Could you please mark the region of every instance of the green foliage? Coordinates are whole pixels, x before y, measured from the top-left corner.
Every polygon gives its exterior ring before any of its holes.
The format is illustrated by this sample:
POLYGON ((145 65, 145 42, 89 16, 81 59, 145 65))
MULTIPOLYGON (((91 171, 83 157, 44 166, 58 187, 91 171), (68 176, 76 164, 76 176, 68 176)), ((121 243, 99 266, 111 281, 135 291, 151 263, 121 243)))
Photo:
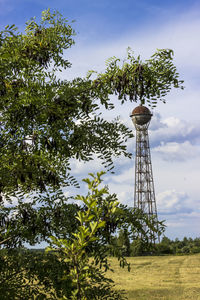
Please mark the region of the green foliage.
POLYGON ((98 247, 98 248, 103 250, 103 246, 100 238, 98 235, 98 230, 106 227, 106 218, 112 216, 115 212, 118 205, 118 201, 109 201, 104 197, 108 194, 108 190, 106 187, 99 189, 99 186, 102 182, 101 178, 102 172, 97 174, 96 178, 93 174, 90 174, 92 181, 88 178, 83 180, 88 184, 89 192, 87 196, 82 196, 78 195, 75 199, 83 201, 86 210, 78 212, 76 217, 79 222, 78 229, 71 239, 60 239, 52 237, 51 247, 47 248, 47 251, 54 252, 59 259, 60 260, 69 263, 69 272, 66 276, 72 283, 74 289, 70 299, 77 299, 81 300, 88 299, 121 299, 122 297, 112 289, 112 281, 105 277, 105 272, 110 268, 104 251, 92 251, 98 247), (107 213, 102 219, 103 208, 98 204, 104 202, 106 205, 107 209, 107 213))
POLYGON ((11 250, 1 250, 0 253, 0 293, 2 300, 13 299, 21 299, 28 300, 34 297, 37 299, 57 299, 64 296, 70 297, 72 286, 70 280, 64 280, 65 273, 70 269, 67 263, 59 261, 56 256, 49 253, 47 254, 40 250, 37 251, 21 249, 13 249, 11 250))
MULTIPOLYGON (((70 67, 70 62, 63 57, 64 51, 73 45, 75 32, 67 20, 58 13, 52 13, 48 10, 43 12, 41 21, 37 23, 35 18, 26 23, 25 33, 18 33, 16 26, 9 26, 4 30, 0 32, 0 120, 1 124, 0 141, 0 154, 1 158, 0 177, 1 186, 0 191, 9 196, 20 190, 28 193, 33 190, 43 192, 50 187, 57 188, 64 185, 78 184, 70 174, 70 159, 73 158, 87 161, 92 159, 94 152, 101 159, 107 169, 113 169, 112 156, 123 154, 130 157, 126 150, 125 140, 133 136, 130 130, 116 119, 110 122, 103 119, 100 114, 101 110, 101 96, 94 87, 91 80, 87 79, 76 78, 72 81, 60 80, 57 75, 60 70, 70 67)), ((105 98, 103 105, 107 106, 105 98)))
POLYGON ((91 80, 91 73, 85 78, 76 78, 71 81, 57 79, 57 74, 64 68, 70 67, 70 62, 63 57, 64 51, 73 45, 75 32, 67 20, 58 13, 48 10, 43 12, 41 21, 37 23, 34 18, 26 23, 25 33, 19 33, 14 25, 10 26, 0 32, 0 97, 0 115, 1 129, 0 138, 1 142, 0 149, 1 162, 0 173, 1 190, 5 196, 20 190, 27 192, 34 190, 44 192, 50 186, 56 188, 65 185, 77 184, 75 180, 70 175, 70 159, 74 158, 87 161, 92 159, 94 152, 101 159, 107 170, 111 170, 113 166, 112 155, 118 156, 122 154, 130 157, 125 144, 126 140, 133 136, 131 131, 116 119, 110 122, 105 120, 101 117, 101 110, 102 106, 109 110, 114 108, 114 103, 111 103, 109 98, 111 94, 117 94, 122 103, 128 97, 131 101, 148 102, 154 107, 158 99, 163 99, 172 87, 178 88, 183 86, 172 60, 173 51, 167 49, 157 51, 149 60, 142 62, 140 57, 135 58, 129 49, 127 59, 121 67, 117 58, 109 60, 105 73, 97 74, 95 79, 91 80))
MULTIPOLYGON (((121 64, 121 60, 114 57, 108 60, 107 65, 106 73, 96 75, 96 80, 94 80, 94 84, 99 91, 103 94, 109 93, 118 95, 119 100, 123 103, 128 99, 136 102, 138 101, 142 104, 148 103, 152 108, 156 106, 158 100, 165 102, 165 97, 171 89, 172 87, 184 89, 182 85, 183 81, 179 79, 179 75, 175 66, 173 63, 173 50, 169 49, 164 49, 158 50, 151 57, 151 58, 143 62, 139 56, 135 58, 131 49, 128 49, 127 59, 121 64)), ((93 73, 92 71, 89 74, 90 77, 93 73)))
POLYGON ((39 206, 39 202, 37 207, 32 203, 22 203, 14 207, 4 208, 6 207, 1 207, 0 215, 1 219, 0 244, 7 248, 17 247, 22 246, 24 242, 25 242, 31 245, 44 241, 49 242, 49 235, 55 234, 59 237, 70 238, 73 232, 77 231, 78 221, 74 218, 69 218, 69 216, 75 215, 79 209, 78 205, 74 203, 73 204, 67 203, 67 198, 59 201, 58 195, 54 196, 44 199, 49 201, 43 201, 42 206, 39 206))
MULTIPOLYGON (((54 195, 40 196, 43 205, 34 209, 30 203, 21 203, 16 212, 15 217, 8 222, 9 228, 7 232, 8 240, 2 240, 4 247, 11 248, 9 251, 1 250, 1 268, 0 272, 2 280, 1 285, 1 291, 7 296, 11 294, 13 298, 21 295, 25 299, 29 299, 32 294, 43 299, 47 293, 51 299, 63 298, 86 299, 119 299, 124 295, 121 291, 121 296, 113 290, 113 282, 105 276, 106 272, 110 267, 107 258, 109 254, 115 254, 118 258, 121 267, 127 266, 130 271, 130 266, 124 257, 126 255, 130 245, 127 240, 136 236, 140 233, 144 222, 148 223, 148 218, 141 212, 125 207, 117 202, 116 194, 110 195, 107 187, 99 188, 102 173, 98 173, 96 178, 92 173, 92 180, 87 179, 83 180, 88 184, 89 192, 87 196, 77 196, 77 200, 82 201, 83 205, 80 207, 74 204, 68 204, 65 198, 61 192, 54 195), (48 241, 49 234, 53 235, 50 250, 47 254, 27 251, 23 250, 19 251, 12 249, 14 245, 19 245, 19 239, 33 244, 41 239, 48 241), (113 241, 118 230, 126 234, 126 239, 115 246, 113 241), (12 240, 15 236, 16 240, 12 240), (125 250, 124 243, 127 248, 125 250)), ((143 243, 147 247, 147 236, 143 234, 144 239, 143 243)), ((157 230, 158 226, 154 228, 157 230)))
MULTIPOLYGON (((48 237, 49 233, 48 226, 51 222, 51 214, 47 212, 45 208, 38 209, 38 206, 48 205, 44 193, 59 193, 59 188, 70 185, 79 186, 76 180, 71 174, 70 163, 73 158, 85 161, 92 160, 95 153, 107 170, 113 170, 113 156, 125 155, 130 158, 131 154, 127 152, 126 141, 133 136, 132 132, 117 119, 110 121, 105 120, 101 115, 101 108, 114 109, 114 104, 109 101, 110 94, 117 93, 121 97, 141 94, 141 73, 144 68, 144 81, 150 78, 151 83, 148 92, 151 97, 155 93, 159 98, 159 91, 168 91, 172 83, 176 86, 175 81, 177 74, 175 67, 172 67, 172 52, 168 50, 160 51, 141 67, 140 58, 135 59, 129 50, 128 59, 120 68, 116 59, 110 60, 104 74, 97 75, 97 79, 93 80, 89 76, 85 78, 76 78, 71 81, 61 80, 56 77, 60 69, 69 67, 70 63, 63 58, 64 51, 73 45, 75 32, 67 20, 58 13, 47 10, 42 13, 42 17, 40 23, 33 19, 27 22, 24 33, 19 33, 14 25, 8 27, 0 33, 0 96, 0 120, 1 124, 0 137, 0 155, 1 159, 0 174, 0 182, 1 224, 1 241, 9 239, 14 227, 16 227, 15 233, 20 232, 19 237, 13 238, 18 240, 23 238, 23 232, 27 232, 25 240, 32 231, 30 242, 34 244, 34 232, 44 238, 45 227, 48 237), (6 199, 11 205, 13 201, 19 202, 16 208, 8 209, 3 203, 6 199), (29 198, 30 204, 23 204, 24 198, 29 198), (118 88, 119 82, 123 87, 118 88), (20 224, 16 226, 16 219, 20 224), (28 230, 23 229, 24 224, 28 230), (37 198, 33 192, 37 193, 37 198)), ((64 210, 51 205, 49 210, 64 210)), ((180 86, 179 80, 176 87, 180 86)), ((142 100, 148 94, 144 94, 142 100)))
POLYGON ((39 256, 35 257, 23 252, 2 252, 1 260, 2 290, 9 297, 14 295, 29 299, 31 294, 37 294, 40 300, 45 297, 34 284, 35 277, 44 287, 47 292, 52 286, 59 297, 68 298, 73 291, 75 297, 87 297, 94 300, 93 295, 98 295, 99 299, 117 299, 118 295, 111 290, 111 283, 104 275, 102 268, 108 269, 107 254, 116 252, 122 266, 127 266, 122 245, 113 247, 114 234, 120 229, 127 233, 127 239, 135 240, 140 232, 144 238, 143 243, 148 245, 148 238, 152 231, 162 231, 163 226, 160 222, 159 228, 142 213, 117 204, 116 195, 108 195, 106 187, 98 191, 97 187, 101 180, 99 175, 92 180, 86 180, 92 193, 86 197, 78 197, 85 204, 81 207, 67 203, 68 199, 63 194, 63 188, 72 185, 78 187, 78 183, 71 173, 70 163, 73 158, 83 161, 92 160, 95 155, 102 160, 105 169, 111 171, 113 167, 113 156, 132 156, 127 151, 126 141, 133 136, 132 132, 117 119, 106 121, 101 114, 102 107, 108 110, 115 109, 109 98, 113 94, 117 94, 122 103, 127 99, 143 103, 147 100, 153 106, 168 93, 171 87, 180 88, 182 83, 178 78, 178 74, 172 62, 172 50, 159 50, 148 60, 143 63, 139 57, 135 59, 130 50, 127 59, 121 67, 117 59, 113 58, 108 63, 104 74, 97 74, 95 79, 91 79, 91 73, 85 78, 76 78, 70 81, 58 79, 59 72, 71 66, 70 62, 64 58, 65 51, 73 45, 75 33, 71 25, 59 13, 47 10, 42 13, 41 21, 37 22, 34 18, 27 22, 24 33, 20 33, 14 25, 8 26, 0 32, 0 154, 1 161, 0 170, 0 247, 10 249, 23 246, 24 241, 32 245, 42 241, 49 241, 49 236, 54 235, 54 243, 60 250, 57 257, 53 255, 51 266, 51 253, 43 258, 39 256), (46 277, 42 270, 47 270, 45 264, 53 272, 46 277), (77 271, 80 267, 83 276, 78 278, 77 271), (38 267, 41 259, 41 268, 38 267), (15 254, 18 260, 14 259, 15 254))
POLYGON ((48 10, 42 13, 42 19, 39 25, 34 19, 26 23, 25 34, 18 33, 16 26, 9 26, 0 33, 0 58, 1 62, 0 73, 0 92, 1 96, 0 107, 1 129, 1 166, 0 170, 1 190, 5 193, 10 190, 19 190, 17 189, 29 190, 38 187, 41 191, 45 189, 45 181, 50 184, 58 185, 58 179, 62 179, 66 170, 59 161, 59 156, 52 144, 55 143, 49 130, 48 122, 50 122, 51 112, 56 104, 53 99, 60 85, 59 81, 55 79, 55 74, 61 67, 65 68, 70 66, 69 62, 63 59, 63 50, 71 47, 74 42, 73 39, 74 32, 71 26, 57 13, 52 13, 48 10), (56 169, 60 167, 60 175, 56 174, 56 169), (48 151, 49 147, 52 151, 48 151))
POLYGON ((145 254, 145 252, 147 252, 149 250, 147 246, 140 238, 135 239, 131 244, 130 247, 130 256, 141 256, 145 254))
POLYGON ((118 235, 117 243, 119 247, 122 247, 123 255, 128 257, 129 255, 130 257, 130 241, 129 236, 127 230, 127 229, 122 230, 122 228, 119 232, 119 237, 118 235))
POLYGON ((153 218, 149 219, 148 215, 141 211, 141 210, 125 206, 120 204, 115 213, 115 220, 117 220, 116 232, 118 232, 118 236, 112 237, 109 241, 109 252, 111 256, 131 256, 146 255, 155 253, 155 245, 150 241, 154 241, 154 236, 160 236, 165 230, 165 226, 163 221, 158 221, 153 218))
POLYGON ((200 253, 200 238, 194 238, 196 239, 188 238, 184 237, 183 240, 175 239, 174 241, 164 236, 160 244, 157 245, 157 254, 179 254, 177 255, 185 254, 189 254, 200 253))
POLYGON ((130 157, 125 144, 126 140, 133 136, 131 131, 117 119, 109 122, 103 119, 100 114, 101 108, 100 96, 93 87, 92 80, 77 78, 71 81, 61 80, 56 77, 60 69, 69 67, 70 63, 63 58, 64 51, 73 45, 75 32, 67 20, 58 13, 47 11, 43 12, 41 21, 37 23, 35 19, 28 20, 24 33, 19 33, 14 25, 8 27, 0 33, 0 59, 1 63, 0 74, 0 153, 1 160, 0 171, 0 237, 1 245, 9 246, 16 246, 27 240, 31 245, 42 240, 46 240, 53 232, 64 237, 71 231, 69 222, 65 221, 64 212, 68 213, 75 208, 66 204, 67 199, 60 199, 63 187, 71 185, 78 187, 78 183, 74 177, 70 175, 70 163, 73 158, 85 161, 92 160, 95 153, 107 170, 111 170, 113 166, 112 157, 123 154, 130 157), (59 204, 53 203, 59 198, 59 204))

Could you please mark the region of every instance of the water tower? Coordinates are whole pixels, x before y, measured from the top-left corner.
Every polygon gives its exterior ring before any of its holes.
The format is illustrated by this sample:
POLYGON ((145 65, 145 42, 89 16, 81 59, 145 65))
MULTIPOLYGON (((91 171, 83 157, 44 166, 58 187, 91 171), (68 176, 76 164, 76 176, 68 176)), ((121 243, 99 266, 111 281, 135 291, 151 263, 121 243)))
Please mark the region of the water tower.
MULTIPOLYGON (((136 129, 136 142, 135 165, 135 179, 134 202, 134 207, 142 210, 148 216, 149 220, 152 220, 152 216, 156 222, 157 220, 157 210, 156 205, 154 185, 152 169, 150 150, 148 132, 148 128, 152 115, 150 111, 146 106, 140 105, 135 108, 132 112, 131 117, 133 122, 136 129)), ((157 233, 150 231, 149 234, 149 239, 151 243, 155 244, 156 240, 160 241, 157 233)))

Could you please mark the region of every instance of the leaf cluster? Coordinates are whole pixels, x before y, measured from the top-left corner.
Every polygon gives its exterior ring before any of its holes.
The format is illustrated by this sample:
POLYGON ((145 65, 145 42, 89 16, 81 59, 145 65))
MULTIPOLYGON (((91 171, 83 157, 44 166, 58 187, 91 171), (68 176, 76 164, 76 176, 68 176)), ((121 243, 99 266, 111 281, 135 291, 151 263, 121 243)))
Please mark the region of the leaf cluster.
POLYGON ((66 276, 72 281, 72 285, 74 288, 70 299, 122 299, 123 296, 112 290, 113 282, 105 277, 105 273, 109 267, 105 251, 102 247, 101 239, 98 234, 98 231, 106 226, 106 222, 105 218, 114 214, 118 205, 118 201, 108 201, 105 197, 108 193, 107 187, 99 188, 101 181, 101 177, 103 173, 97 173, 97 175, 90 174, 92 178, 92 181, 88 178, 84 180, 88 185, 89 192, 87 196, 82 196, 78 195, 76 199, 81 200, 84 204, 86 208, 82 211, 78 211, 76 217, 79 222, 78 230, 73 234, 73 239, 59 239, 55 237, 51 236, 51 246, 47 248, 47 251, 51 253, 52 251, 56 254, 58 258, 68 263, 69 265, 69 272, 66 276), (99 204, 98 206, 99 199, 103 200, 107 207, 107 214, 102 219, 102 213, 103 209, 99 204), (103 251, 94 251, 96 246, 103 251))
POLYGON ((68 263, 60 262, 55 255, 47 254, 41 250, 27 250, 21 249, 0 250, 0 255, 0 292, 2 300, 13 299, 21 299, 28 300, 34 297, 40 299, 61 299, 63 296, 70 297, 72 287, 70 281, 62 280, 69 268, 68 263))
POLYGON ((92 160, 94 153, 101 159, 106 169, 110 171, 113 167, 112 157, 123 154, 130 157, 125 144, 127 139, 133 136, 130 130, 117 120, 107 122, 101 115, 100 109, 102 104, 107 109, 114 108, 109 103, 108 94, 104 95, 94 88, 93 81, 88 78, 76 78, 71 81, 61 80, 56 76, 59 70, 70 67, 70 63, 63 56, 65 50, 71 47, 74 43, 73 37, 75 33, 69 22, 58 13, 47 10, 42 13, 42 20, 38 23, 35 18, 27 22, 24 33, 19 33, 14 25, 8 27, 0 33, 0 128, 0 156, 1 160, 0 175, 0 192, 7 194, 13 193, 18 190, 43 192, 50 187, 56 188, 78 183, 70 176, 70 159, 73 158, 85 161, 92 160))
MULTIPOLYGON (((183 89, 183 80, 179 80, 179 74, 173 62, 173 50, 169 49, 161 49, 154 53, 148 60, 142 61, 140 56, 136 57, 129 47, 127 57, 121 64, 121 60, 115 57, 110 58, 107 62, 107 67, 105 73, 96 74, 96 78, 93 82, 97 89, 103 93, 106 89, 107 93, 118 95, 118 99, 123 103, 129 99, 131 101, 139 102, 143 104, 147 103, 152 108, 156 106, 159 99, 165 103, 165 98, 171 89, 172 87, 183 89)), ((89 72, 90 77, 94 72, 89 72)))

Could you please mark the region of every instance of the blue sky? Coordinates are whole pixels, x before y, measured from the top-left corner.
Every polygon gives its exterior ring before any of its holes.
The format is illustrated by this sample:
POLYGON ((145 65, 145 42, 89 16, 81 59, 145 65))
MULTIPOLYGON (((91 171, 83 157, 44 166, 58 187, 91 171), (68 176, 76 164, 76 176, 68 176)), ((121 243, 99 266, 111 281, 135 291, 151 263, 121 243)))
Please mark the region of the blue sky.
MULTIPOLYGON (((185 81, 185 91, 172 91, 167 97, 167 104, 160 103, 154 111, 154 115, 149 130, 156 195, 159 218, 166 220, 167 227, 166 234, 171 238, 188 236, 195 237, 200 236, 200 186, 199 182, 200 156, 200 83, 200 1, 188 0, 162 1, 126 0, 122 1, 116 0, 72 0, 61 1, 45 0, 0 0, 0 21, 1 28, 8 24, 15 24, 23 31, 25 21, 34 16, 39 16, 42 10, 49 8, 57 10, 70 21, 75 19, 74 27, 77 31, 76 44, 65 54, 72 63, 72 68, 63 72, 60 76, 66 79, 70 79, 76 76, 84 76, 88 70, 93 69, 104 71, 106 59, 114 55, 121 58, 125 57, 127 47, 130 46, 136 55, 141 54, 142 58, 149 58, 158 48, 173 48, 175 55, 174 60, 180 74, 185 81)), ((111 192, 117 192, 120 201, 131 206, 133 202, 134 178, 134 159, 130 160, 123 158, 115 159, 116 169, 116 175, 107 174, 104 181, 109 185, 111 192)), ((129 103, 121 107, 113 96, 113 101, 117 103, 115 110, 110 114, 106 112, 106 118, 111 119, 115 116, 120 116, 122 121, 134 130, 129 115, 135 105, 129 103)), ((101 170, 102 166, 96 159, 94 163, 85 164, 73 161, 73 172, 80 178, 86 177, 88 172, 101 170)), ((128 142, 128 149, 134 153, 135 139, 128 142)))

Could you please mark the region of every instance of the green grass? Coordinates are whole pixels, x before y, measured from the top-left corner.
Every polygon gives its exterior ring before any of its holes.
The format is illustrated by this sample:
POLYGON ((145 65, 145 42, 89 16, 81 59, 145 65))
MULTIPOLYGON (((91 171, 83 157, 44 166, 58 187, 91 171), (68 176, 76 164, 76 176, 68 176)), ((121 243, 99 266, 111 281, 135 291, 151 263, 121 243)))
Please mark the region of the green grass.
POLYGON ((108 276, 113 279, 116 285, 116 289, 122 289, 126 291, 128 299, 145 300, 177 300, 200 300, 200 254, 195 255, 185 256, 165 256, 143 257, 134 257, 126 259, 131 263, 131 271, 127 272, 127 268, 123 269, 119 267, 119 264, 116 258, 110 258, 111 266, 115 272, 113 273, 109 271, 108 276))

